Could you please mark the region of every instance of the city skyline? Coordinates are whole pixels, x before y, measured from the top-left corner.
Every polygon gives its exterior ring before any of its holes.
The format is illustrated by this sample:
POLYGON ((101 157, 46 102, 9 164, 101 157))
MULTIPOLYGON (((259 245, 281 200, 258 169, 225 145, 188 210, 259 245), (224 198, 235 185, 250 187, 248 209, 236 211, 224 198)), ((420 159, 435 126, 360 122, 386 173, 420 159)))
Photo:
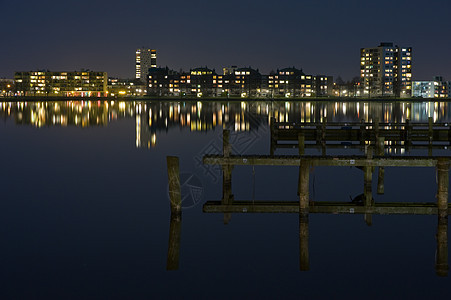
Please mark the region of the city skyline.
POLYGON ((55 70, 79 70, 83 68, 106 71, 111 77, 134 78, 134 51, 143 46, 158 50, 158 65, 177 70, 207 65, 218 70, 225 66, 233 65, 258 67, 263 74, 280 67, 292 66, 320 74, 327 74, 349 80, 358 75, 359 48, 374 46, 380 42, 391 41, 398 45, 407 45, 413 47, 415 64, 412 74, 414 80, 429 79, 436 75, 451 78, 451 62, 438 53, 446 53, 451 47, 451 42, 445 39, 441 30, 451 26, 447 13, 451 3, 439 0, 436 6, 425 6, 419 1, 398 1, 391 3, 389 8, 351 1, 336 3, 329 1, 318 3, 311 1, 284 1, 274 4, 263 0, 256 4, 250 1, 233 1, 225 8, 219 4, 202 1, 188 3, 177 1, 167 4, 157 1, 146 3, 131 0, 126 7, 117 1, 110 1, 105 14, 103 4, 91 3, 87 11, 87 2, 81 0, 76 4, 47 1, 36 3, 26 1, 20 4, 10 2, 3 5, 8 13, 1 21, 7 30, 4 35, 3 54, 1 61, 0 77, 11 78, 15 71, 44 69, 55 70), (67 23, 66 19, 74 19, 80 22, 67 23), (21 22, 14 22, 17 16, 21 16, 21 22), (38 17, 44 14, 51 17, 45 19, 38 17))

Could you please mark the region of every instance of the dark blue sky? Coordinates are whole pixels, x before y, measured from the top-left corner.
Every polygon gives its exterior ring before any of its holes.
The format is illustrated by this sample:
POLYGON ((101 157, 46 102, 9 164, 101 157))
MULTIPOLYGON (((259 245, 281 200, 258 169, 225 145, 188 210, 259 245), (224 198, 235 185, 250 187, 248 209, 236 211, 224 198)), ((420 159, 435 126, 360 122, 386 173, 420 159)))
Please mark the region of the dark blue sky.
POLYGON ((264 72, 288 66, 303 68, 306 73, 340 75, 346 80, 359 75, 359 48, 376 46, 382 41, 392 41, 399 46, 413 46, 413 75, 415 80, 428 79, 437 74, 451 80, 451 41, 448 33, 451 28, 451 0, 421 1, 334 1, 330 0, 316 1, 288 0, 270 1, 266 0, 254 1, 245 0, 213 1, 196 0, 150 1, 131 0, 125 1, 58 1, 42 0, 38 1, 0 1, 2 12, 0 23, 2 29, 2 37, 0 61, 0 77, 13 78, 14 71, 44 69, 57 70, 74 70, 84 68, 108 72, 110 76, 134 77, 134 49, 144 46, 158 49, 158 65, 167 66, 176 70, 208 65, 219 70, 228 65, 251 66, 264 72))

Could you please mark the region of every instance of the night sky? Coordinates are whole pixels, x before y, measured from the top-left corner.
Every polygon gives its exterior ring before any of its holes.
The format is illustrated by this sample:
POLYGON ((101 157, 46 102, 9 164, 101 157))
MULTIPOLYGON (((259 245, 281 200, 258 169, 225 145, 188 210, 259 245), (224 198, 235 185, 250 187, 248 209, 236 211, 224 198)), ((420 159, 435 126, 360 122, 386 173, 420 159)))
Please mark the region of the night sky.
POLYGON ((391 41, 400 46, 413 46, 413 80, 431 79, 435 75, 441 75, 451 81, 451 40, 449 34, 451 27, 451 0, 421 1, 417 0, 401 1, 331 1, 268 0, 250 1, 246 0, 212 1, 201 0, 143 1, 134 0, 122 1, 47 1, 1 1, 2 15, 0 22, 2 33, 0 64, 0 77, 12 78, 15 71, 46 69, 56 71, 88 69, 108 72, 109 76, 134 77, 134 53, 136 48, 145 47, 158 49, 158 64, 177 70, 207 65, 220 72, 225 65, 253 66, 264 73, 288 66, 295 66, 310 74, 340 75, 345 80, 359 75, 359 48, 377 46, 382 41, 391 41))

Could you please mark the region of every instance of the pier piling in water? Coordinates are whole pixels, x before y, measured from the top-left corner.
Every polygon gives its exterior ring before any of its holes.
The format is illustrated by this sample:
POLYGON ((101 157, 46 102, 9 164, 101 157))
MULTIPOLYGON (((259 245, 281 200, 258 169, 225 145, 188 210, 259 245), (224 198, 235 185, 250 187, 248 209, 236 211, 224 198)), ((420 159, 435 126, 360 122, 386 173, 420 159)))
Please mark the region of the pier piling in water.
POLYGON ((298 139, 299 155, 301 156, 305 154, 305 136, 302 132, 298 134, 298 139))
POLYGON ((439 217, 438 219, 437 236, 436 234, 437 244, 436 261, 435 265, 436 269, 436 275, 445 277, 448 276, 449 265, 448 264, 448 218, 439 217))
MULTIPOLYGON (((384 175, 385 171, 384 167, 378 167, 378 179, 377 190, 377 194, 384 194, 384 175)), ((385 138, 383 137, 379 137, 378 140, 378 154, 379 156, 383 156, 384 154, 384 150, 385 138)))
POLYGON ((168 250, 166 270, 178 270, 179 266, 180 247, 181 233, 181 214, 172 214, 171 212, 170 223, 169 235, 168 250))
POLYGON ((300 237, 299 241, 300 253, 300 271, 309 271, 309 218, 308 214, 300 214, 299 217, 300 237))
POLYGON ((449 171, 450 163, 449 159, 443 158, 439 158, 437 162, 437 182, 438 186, 437 193, 437 202, 439 217, 446 217, 448 214, 448 199, 449 177, 449 171))
POLYGON ((299 211, 300 233, 300 271, 309 271, 309 249, 308 247, 309 233, 309 178, 310 166, 308 161, 301 158, 300 164, 299 185, 299 198, 300 196, 299 205, 299 211))
MULTIPOLYGON (((222 166, 223 180, 223 192, 222 203, 227 205, 228 204, 232 204, 233 200, 232 187, 232 174, 233 166, 229 164, 222 166)), ((223 158, 229 158, 231 154, 230 134, 230 130, 223 130, 223 158)), ((224 213, 224 224, 228 224, 231 219, 231 213, 224 213)))
POLYGON ((299 187, 299 203, 300 213, 303 214, 308 214, 309 204, 309 164, 307 160, 301 158, 300 165, 299 187))
POLYGON ((167 156, 167 165, 169 189, 170 206, 171 210, 170 223, 169 235, 168 250, 167 265, 166 266, 167 270, 177 270, 179 266, 180 241, 181 231, 181 188, 180 181, 179 162, 179 158, 174 156, 167 156))
POLYGON ((169 193, 171 212, 173 214, 181 214, 181 189, 180 184, 179 161, 179 157, 169 156, 168 155, 167 159, 168 183, 169 181, 169 193))
MULTIPOLYGON (((364 205, 367 209, 373 205, 372 196, 372 179, 373 167, 371 166, 364 166, 363 170, 364 172, 364 205)), ((366 213, 364 217, 365 221, 369 227, 372 225, 372 216, 370 213, 366 213)), ((373 156, 373 149, 370 145, 367 150, 367 160, 372 160, 373 156)))

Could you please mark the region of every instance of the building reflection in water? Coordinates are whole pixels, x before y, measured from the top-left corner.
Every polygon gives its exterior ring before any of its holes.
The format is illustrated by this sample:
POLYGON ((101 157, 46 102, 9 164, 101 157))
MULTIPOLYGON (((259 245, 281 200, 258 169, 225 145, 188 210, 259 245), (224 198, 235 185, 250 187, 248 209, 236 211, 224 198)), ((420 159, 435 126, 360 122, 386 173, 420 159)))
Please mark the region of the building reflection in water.
POLYGON ((23 102, 0 102, 0 117, 5 119, 14 118, 16 124, 30 125, 38 127, 49 126, 77 126, 81 127, 98 126, 104 126, 123 118, 135 118, 136 148, 150 148, 157 145, 158 135, 165 132, 174 127, 186 128, 192 131, 208 131, 218 127, 229 128, 235 131, 248 131, 255 130, 262 126, 268 126, 273 117, 278 122, 302 122, 311 123, 354 122, 362 120, 366 122, 373 122, 376 118, 381 122, 405 123, 408 119, 411 123, 426 122, 431 117, 434 123, 441 122, 450 122, 451 111, 448 102, 386 102, 364 101, 355 102, 321 101, 306 102, 236 101, 225 102, 208 100, 204 101, 83 101, 45 101, 23 102))
MULTIPOLYGON (((422 156, 406 156, 392 155, 388 150, 398 144, 414 149, 426 147, 442 147, 450 144, 451 138, 450 130, 447 124, 434 124, 432 119, 427 123, 411 126, 407 123, 394 123, 389 126, 383 123, 351 123, 344 127, 339 123, 328 123, 326 127, 302 123, 288 125, 274 120, 271 136, 271 150, 269 155, 232 155, 228 129, 223 131, 223 153, 216 155, 204 155, 203 164, 221 165, 223 175, 222 196, 221 201, 207 201, 203 207, 204 213, 224 213, 224 223, 230 222, 232 213, 299 213, 299 261, 301 272, 310 270, 309 257, 309 215, 313 213, 326 214, 362 214, 367 225, 372 225, 372 214, 395 215, 436 215, 438 219, 436 238, 437 242, 436 248, 435 267, 437 276, 447 276, 449 267, 448 262, 448 217, 450 210, 448 199, 450 156, 433 156, 431 151, 422 156), (235 201, 232 189, 232 175, 234 166, 299 166, 298 191, 299 201, 294 202, 284 201, 235 201), (384 194, 384 167, 434 167, 437 173, 437 201, 432 203, 404 202, 379 203, 373 200, 372 181, 377 166, 378 175, 377 194, 384 194), (347 202, 310 201, 309 181, 311 168, 316 166, 341 167, 356 167, 362 170, 363 182, 362 194, 347 202), (350 144, 361 148, 362 152, 358 155, 327 155, 327 151, 339 147, 344 149, 350 144), (295 141, 291 146, 295 145, 300 155, 274 155, 275 147, 282 145, 288 141, 295 141), (310 146, 322 147, 326 149, 319 155, 305 155, 305 149, 310 146), (341 144, 336 145, 336 141, 347 141, 346 147, 341 144)), ((177 180, 178 158, 168 157, 168 171, 171 200, 171 216, 167 270, 178 270, 180 245, 181 213, 179 200, 180 196, 180 184, 177 180)))

